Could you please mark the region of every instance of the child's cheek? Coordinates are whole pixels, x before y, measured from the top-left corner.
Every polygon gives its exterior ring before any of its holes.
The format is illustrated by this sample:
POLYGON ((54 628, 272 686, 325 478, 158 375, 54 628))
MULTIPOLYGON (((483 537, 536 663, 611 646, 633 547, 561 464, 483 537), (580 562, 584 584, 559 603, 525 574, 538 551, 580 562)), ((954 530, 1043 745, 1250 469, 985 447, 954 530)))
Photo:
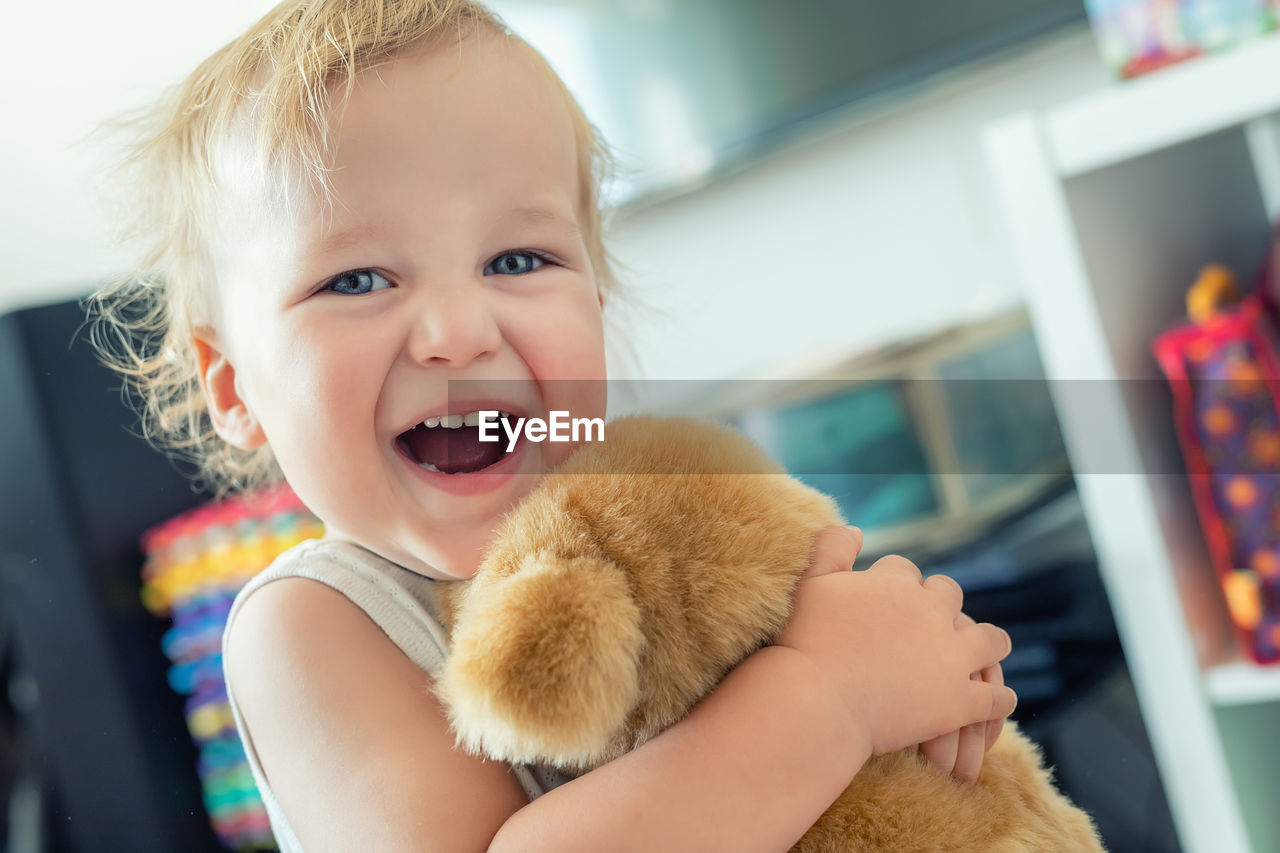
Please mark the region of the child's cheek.
POLYGON ((547 468, 556 468, 561 464, 577 449, 582 446, 582 442, 566 442, 562 443, 548 443, 544 452, 544 457, 547 468))

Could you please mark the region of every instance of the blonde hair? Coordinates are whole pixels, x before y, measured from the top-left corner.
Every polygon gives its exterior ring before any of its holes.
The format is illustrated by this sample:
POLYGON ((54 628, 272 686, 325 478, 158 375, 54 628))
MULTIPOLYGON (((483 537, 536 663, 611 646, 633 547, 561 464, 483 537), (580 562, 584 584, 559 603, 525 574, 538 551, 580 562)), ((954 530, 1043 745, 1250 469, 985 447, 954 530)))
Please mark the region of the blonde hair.
MULTIPOLYGON (((136 186, 133 229, 148 245, 135 275, 90 297, 92 338, 104 361, 123 376, 140 412, 144 435, 157 446, 196 465, 198 481, 220 493, 255 487, 281 478, 269 448, 244 452, 222 441, 213 430, 200 382, 192 332, 212 322, 214 285, 207 241, 217 186, 214 162, 217 149, 249 118, 255 127, 258 162, 264 173, 299 175, 320 194, 327 193, 326 122, 336 91, 349 92, 357 74, 410 52, 487 31, 523 44, 496 15, 473 0, 286 0, 259 20, 249 31, 208 58, 181 84, 134 123, 142 135, 126 163, 136 186)), ((567 89, 538 53, 528 48, 563 95, 575 131, 581 188, 579 217, 596 280, 607 300, 618 288, 603 241, 599 191, 612 165, 606 147, 567 89)))

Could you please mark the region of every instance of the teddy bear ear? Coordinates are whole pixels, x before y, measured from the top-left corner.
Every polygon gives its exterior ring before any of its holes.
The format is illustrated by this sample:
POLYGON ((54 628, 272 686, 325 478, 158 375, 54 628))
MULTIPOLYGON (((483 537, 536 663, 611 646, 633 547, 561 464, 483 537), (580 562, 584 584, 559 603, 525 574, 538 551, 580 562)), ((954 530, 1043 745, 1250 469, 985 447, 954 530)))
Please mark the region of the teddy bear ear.
POLYGON ((496 578, 497 572, 482 572, 474 579, 456 618, 451 653, 436 687, 460 743, 470 752, 511 763, 535 763, 564 768, 588 768, 602 761, 611 742, 623 728, 639 697, 639 664, 645 641, 640 625, 640 614, 622 570, 610 562, 594 558, 559 558, 545 551, 523 557, 515 572, 496 578))

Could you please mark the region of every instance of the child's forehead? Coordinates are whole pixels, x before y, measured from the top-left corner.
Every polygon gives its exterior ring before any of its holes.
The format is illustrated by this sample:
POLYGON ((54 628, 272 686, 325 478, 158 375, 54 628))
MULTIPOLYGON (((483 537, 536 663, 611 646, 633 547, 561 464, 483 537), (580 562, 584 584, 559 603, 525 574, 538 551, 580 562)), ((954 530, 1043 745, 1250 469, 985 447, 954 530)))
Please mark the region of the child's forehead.
POLYGON ((377 135, 388 113, 407 112, 420 117, 422 133, 436 135, 464 129, 492 136, 523 134, 546 127, 564 128, 572 136, 571 117, 562 88, 557 85, 551 71, 529 47, 519 40, 486 33, 452 44, 405 53, 384 64, 360 71, 346 90, 339 88, 332 92, 335 103, 328 116, 327 135, 336 145, 335 155, 340 156, 343 142, 377 135))
POLYGON ((434 222, 438 234, 456 227, 435 217, 442 207, 456 213, 456 222, 496 228, 519 217, 554 222, 580 240, 586 225, 577 130, 562 91, 530 49, 505 38, 472 38, 446 48, 409 53, 358 74, 348 90, 336 90, 325 128, 327 171, 317 176, 284 161, 266 166, 259 153, 255 121, 247 112, 215 154, 217 185, 210 244, 216 277, 258 259, 265 242, 279 247, 287 238, 300 258, 330 249, 336 234, 392 234, 411 242, 421 235, 403 222, 434 222))
POLYGON ((553 154, 574 164, 565 176, 571 179, 575 199, 584 176, 579 174, 578 134, 566 96, 547 65, 521 40, 486 32, 452 43, 406 51, 386 62, 357 72, 348 85, 330 81, 331 106, 314 129, 326 161, 320 169, 308 168, 301 155, 301 142, 286 140, 284 151, 265 157, 258 136, 262 105, 249 102, 213 150, 214 189, 219 211, 237 216, 268 213, 275 219, 291 223, 319 214, 342 202, 333 193, 335 175, 351 167, 351 155, 388 156, 408 161, 416 151, 397 151, 387 145, 387 120, 406 111, 417 117, 423 143, 452 143, 458 152, 472 153, 483 140, 513 140, 533 134, 556 136, 553 154))

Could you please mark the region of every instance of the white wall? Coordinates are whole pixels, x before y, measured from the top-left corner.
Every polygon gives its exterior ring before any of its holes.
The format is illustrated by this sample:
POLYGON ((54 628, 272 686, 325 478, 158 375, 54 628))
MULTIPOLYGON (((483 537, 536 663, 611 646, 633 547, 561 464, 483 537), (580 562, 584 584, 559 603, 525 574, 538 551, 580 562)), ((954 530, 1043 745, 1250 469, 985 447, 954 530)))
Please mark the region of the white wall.
MULTIPOLYGON (((993 311, 1021 300, 1006 262, 976 138, 979 127, 993 117, 1058 101, 1108 84, 1088 32, 1078 29, 913 95, 890 109, 847 118, 804 144, 796 145, 706 189, 620 216, 615 232, 615 253, 630 269, 628 280, 644 299, 668 316, 630 326, 645 375, 654 378, 717 377, 770 368, 816 348, 856 348, 993 311)), ((106 119, 150 100, 273 4, 269 0, 76 2, 45 7, 20 5, 6 52, 0 107, 7 127, 0 144, 1 311, 81 294, 130 268, 130 252, 113 243, 113 218, 96 189, 115 153, 91 132, 106 119)))
POLYGON ((273 0, 78 0, 56 3, 17 0, 5 6, 4 50, 0 52, 0 124, 0 270, 0 312, 80 295, 132 268, 132 254, 114 242, 116 217, 105 208, 100 197, 103 177, 118 155, 106 136, 95 132, 103 123, 155 100, 169 86, 178 83, 199 61, 236 36, 274 4, 273 0))

